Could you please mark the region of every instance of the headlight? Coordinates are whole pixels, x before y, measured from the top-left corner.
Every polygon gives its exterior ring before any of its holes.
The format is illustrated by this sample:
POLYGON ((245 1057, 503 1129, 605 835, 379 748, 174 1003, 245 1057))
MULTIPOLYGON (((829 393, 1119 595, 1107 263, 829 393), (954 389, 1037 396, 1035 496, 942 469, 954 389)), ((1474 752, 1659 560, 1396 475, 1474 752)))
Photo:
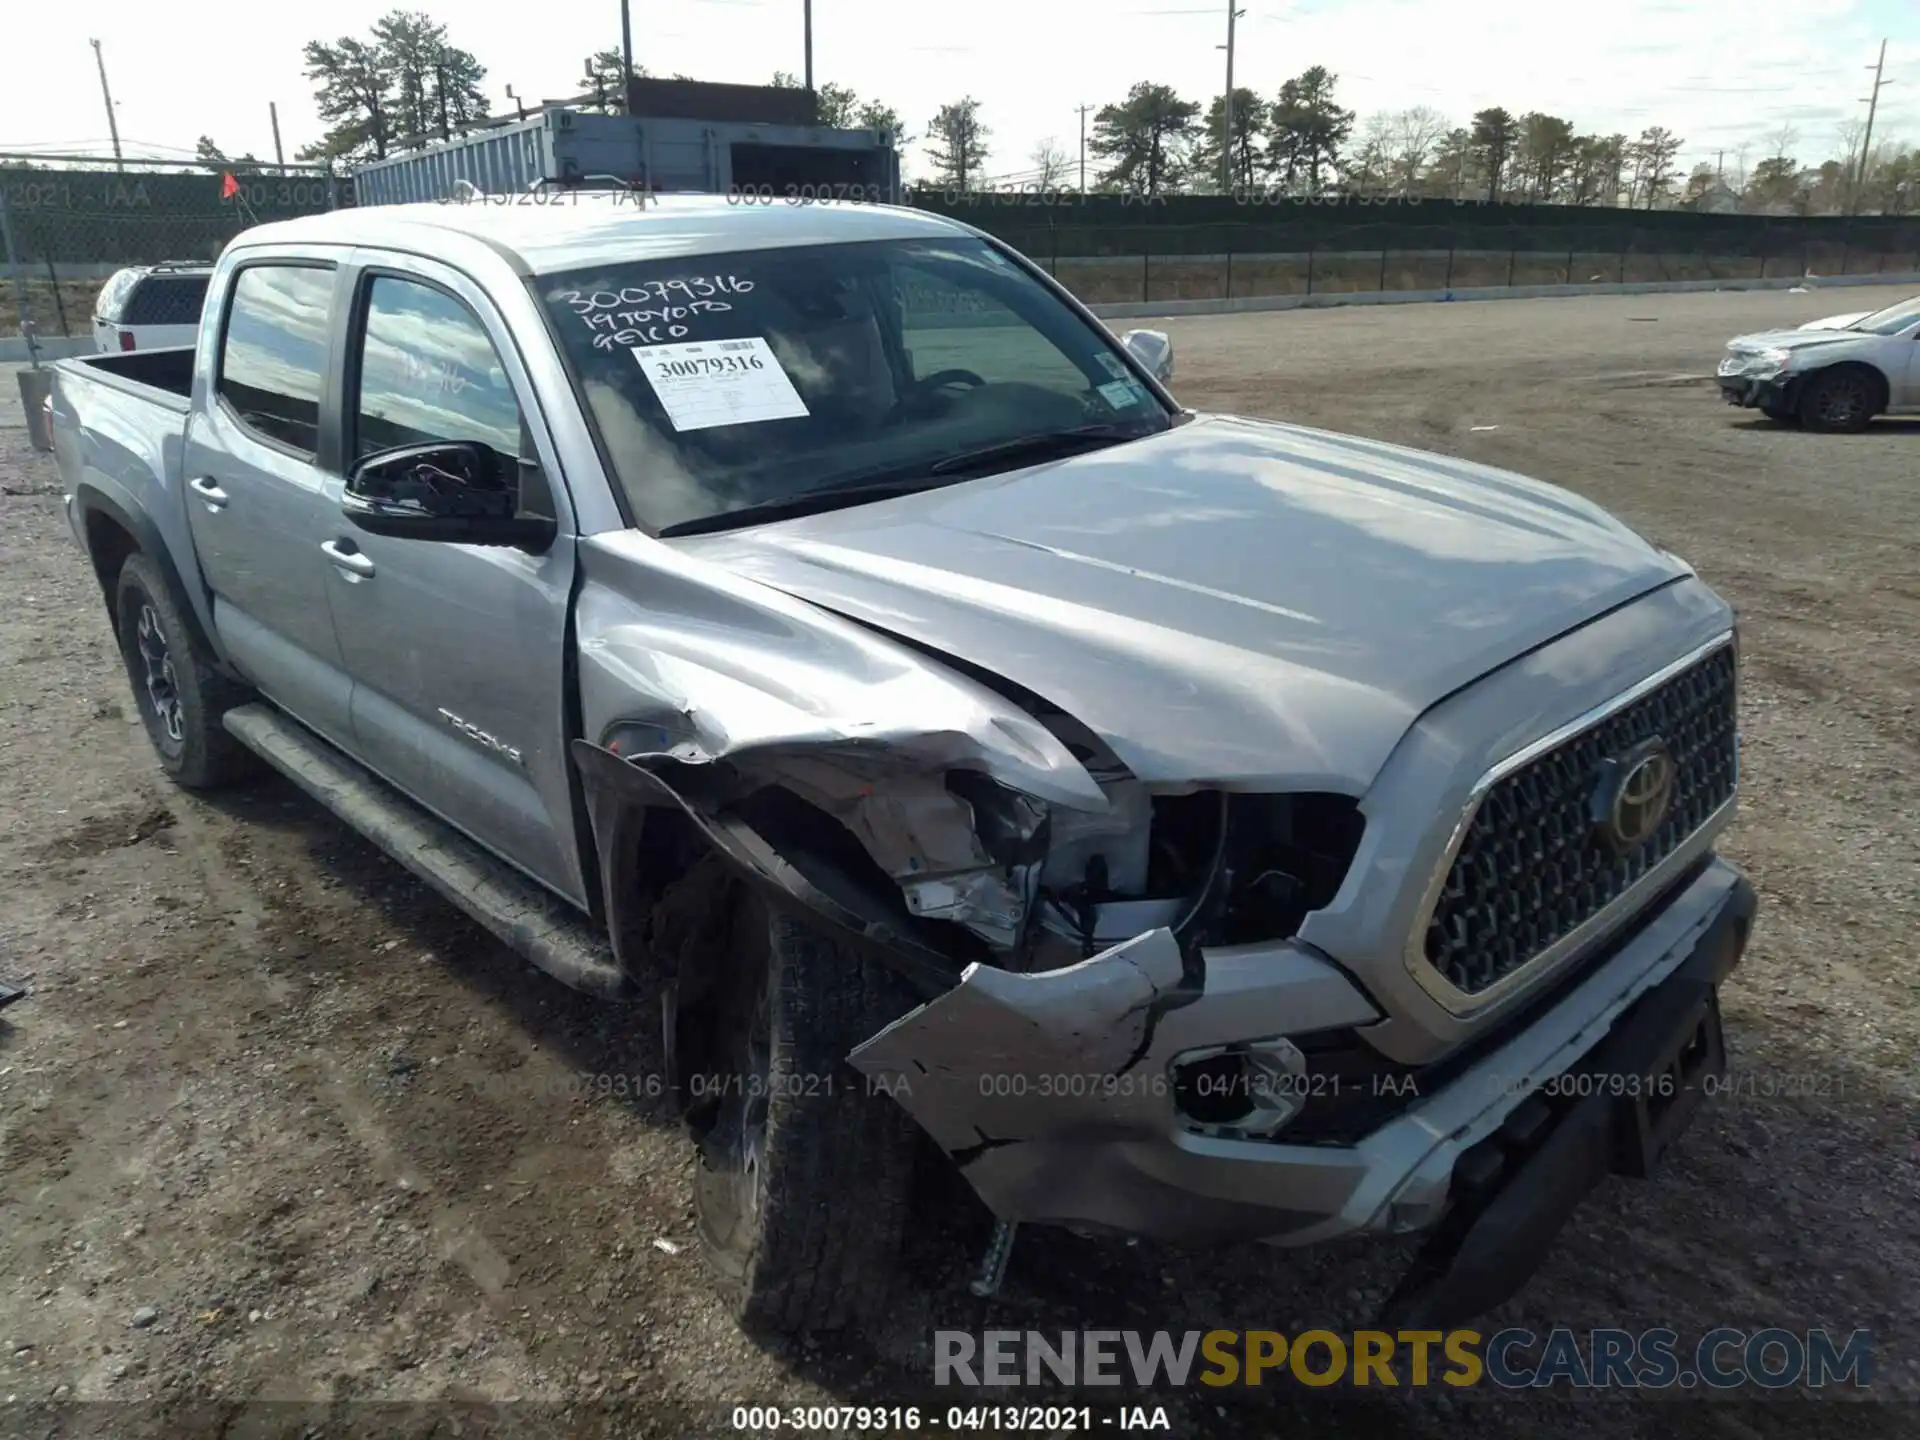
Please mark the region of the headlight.
POLYGON ((1785 369, 1791 354, 1785 349, 1771 348, 1753 352, 1729 351, 1719 364, 1718 373, 1723 376, 1764 377, 1776 375, 1785 369))

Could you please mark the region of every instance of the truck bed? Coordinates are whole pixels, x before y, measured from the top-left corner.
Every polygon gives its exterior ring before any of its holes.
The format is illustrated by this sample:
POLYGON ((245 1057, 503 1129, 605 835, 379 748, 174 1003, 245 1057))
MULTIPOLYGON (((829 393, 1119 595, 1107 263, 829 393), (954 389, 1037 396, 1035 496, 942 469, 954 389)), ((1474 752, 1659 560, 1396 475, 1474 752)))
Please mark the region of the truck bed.
POLYGON ((89 379, 98 380, 184 412, 191 397, 195 347, 185 347, 80 356, 61 363, 70 366, 84 367, 89 379))

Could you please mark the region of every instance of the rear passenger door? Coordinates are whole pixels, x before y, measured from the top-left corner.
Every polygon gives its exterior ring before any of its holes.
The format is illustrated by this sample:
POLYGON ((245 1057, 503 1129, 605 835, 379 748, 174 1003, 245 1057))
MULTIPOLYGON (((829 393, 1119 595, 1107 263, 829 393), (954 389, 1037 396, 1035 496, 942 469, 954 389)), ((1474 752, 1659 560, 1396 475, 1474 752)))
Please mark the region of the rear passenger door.
POLYGON ((511 333, 481 288, 458 271, 418 257, 375 258, 363 250, 345 349, 343 476, 360 460, 402 446, 439 442, 477 442, 520 471, 523 509, 554 516, 561 534, 545 552, 371 535, 353 526, 337 508, 342 486, 330 481, 332 568, 327 595, 353 689, 354 752, 397 788, 576 904, 587 897, 573 820, 568 737, 568 624, 574 575, 573 521, 551 445, 511 333))
POLYGON ((261 692, 321 734, 340 742, 350 737, 349 688, 327 603, 330 568, 317 544, 326 537, 321 467, 338 462, 323 415, 328 388, 338 266, 320 258, 280 257, 242 263, 226 293, 210 389, 189 424, 181 470, 194 545, 214 600, 214 623, 227 653, 261 692))

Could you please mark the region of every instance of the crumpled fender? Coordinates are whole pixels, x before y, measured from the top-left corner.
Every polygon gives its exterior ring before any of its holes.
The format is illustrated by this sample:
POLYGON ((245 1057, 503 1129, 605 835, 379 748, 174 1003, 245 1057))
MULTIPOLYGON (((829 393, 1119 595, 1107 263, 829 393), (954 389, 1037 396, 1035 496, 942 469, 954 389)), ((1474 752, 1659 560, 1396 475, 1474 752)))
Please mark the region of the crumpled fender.
POLYGON ((646 732, 643 749, 696 765, 750 753, 847 749, 885 756, 903 769, 975 769, 1036 800, 1103 814, 1109 806, 1105 794, 1068 747, 1041 722, 992 689, 925 654, 821 608, 654 541, 625 532, 590 537, 578 547, 585 579, 576 607, 583 734, 604 743, 616 725, 646 732))
MULTIPOLYGON (((922 996, 940 995, 959 979, 955 962, 910 934, 860 890, 808 852, 802 837, 768 835, 739 803, 747 798, 726 767, 683 764, 662 756, 643 757, 640 764, 579 738, 570 747, 587 794, 589 811, 603 858, 617 854, 616 827, 640 807, 668 805, 677 807, 742 878, 807 911, 887 964, 922 996)), ((628 953, 634 929, 617 909, 632 887, 609 877, 610 928, 622 966, 632 972, 638 960, 628 953)))

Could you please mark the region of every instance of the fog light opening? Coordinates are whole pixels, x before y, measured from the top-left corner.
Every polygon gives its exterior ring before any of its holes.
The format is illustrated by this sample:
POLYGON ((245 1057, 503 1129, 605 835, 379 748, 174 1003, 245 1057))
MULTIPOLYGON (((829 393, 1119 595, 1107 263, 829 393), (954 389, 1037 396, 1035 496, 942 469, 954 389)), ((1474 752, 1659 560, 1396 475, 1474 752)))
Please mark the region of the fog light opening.
POLYGON ((1191 1131, 1220 1138, 1267 1138, 1281 1129, 1298 1113, 1305 1099, 1305 1056, 1290 1040, 1276 1039, 1194 1051, 1175 1058, 1171 1067, 1175 1105, 1182 1124, 1191 1131))

